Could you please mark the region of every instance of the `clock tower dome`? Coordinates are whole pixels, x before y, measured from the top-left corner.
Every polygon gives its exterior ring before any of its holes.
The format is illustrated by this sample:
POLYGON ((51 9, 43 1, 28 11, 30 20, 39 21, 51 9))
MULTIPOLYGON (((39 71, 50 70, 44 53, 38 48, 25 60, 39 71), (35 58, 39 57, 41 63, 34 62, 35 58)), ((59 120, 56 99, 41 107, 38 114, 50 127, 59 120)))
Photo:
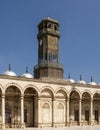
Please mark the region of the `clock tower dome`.
POLYGON ((59 40, 60 36, 59 27, 59 22, 56 20, 52 19, 48 17, 48 18, 42 20, 38 26, 38 36, 37 34, 38 42, 38 63, 34 68, 34 77, 37 78, 51 78, 62 79, 63 77, 63 67, 59 62, 59 40))

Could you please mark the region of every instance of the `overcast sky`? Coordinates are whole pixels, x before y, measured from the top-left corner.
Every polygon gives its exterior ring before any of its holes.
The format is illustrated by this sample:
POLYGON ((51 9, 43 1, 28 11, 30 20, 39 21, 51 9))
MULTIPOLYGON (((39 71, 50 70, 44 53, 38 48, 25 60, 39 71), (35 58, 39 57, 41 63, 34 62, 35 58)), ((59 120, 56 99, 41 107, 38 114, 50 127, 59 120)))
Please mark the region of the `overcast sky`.
POLYGON ((33 68, 37 63, 38 46, 37 35, 38 31, 37 26, 41 20, 49 16, 50 17, 59 21, 60 23, 60 31, 61 35, 59 43, 60 43, 60 61, 64 67, 64 78, 66 79, 69 72, 71 74, 71 78, 78 82, 80 74, 81 74, 83 78, 88 83, 92 74, 94 82, 100 83, 100 0, 0 0, 0 74, 4 73, 8 68, 8 64, 11 64, 13 71, 20 75, 24 73, 27 65, 29 68, 29 72, 33 75, 33 68))

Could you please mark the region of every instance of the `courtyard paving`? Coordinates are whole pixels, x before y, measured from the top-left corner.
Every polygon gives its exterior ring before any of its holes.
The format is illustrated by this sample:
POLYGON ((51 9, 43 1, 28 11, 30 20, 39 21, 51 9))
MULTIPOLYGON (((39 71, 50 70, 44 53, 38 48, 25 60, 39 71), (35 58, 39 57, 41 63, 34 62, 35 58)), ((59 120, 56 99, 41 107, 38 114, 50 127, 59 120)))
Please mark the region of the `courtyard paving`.
POLYGON ((66 127, 52 128, 26 128, 24 129, 16 128, 12 129, 14 128, 8 128, 4 130, 100 130, 100 125, 96 126, 74 126, 66 127))
POLYGON ((27 128, 24 130, 100 130, 100 126, 69 126, 71 127, 67 127, 55 128, 27 128))

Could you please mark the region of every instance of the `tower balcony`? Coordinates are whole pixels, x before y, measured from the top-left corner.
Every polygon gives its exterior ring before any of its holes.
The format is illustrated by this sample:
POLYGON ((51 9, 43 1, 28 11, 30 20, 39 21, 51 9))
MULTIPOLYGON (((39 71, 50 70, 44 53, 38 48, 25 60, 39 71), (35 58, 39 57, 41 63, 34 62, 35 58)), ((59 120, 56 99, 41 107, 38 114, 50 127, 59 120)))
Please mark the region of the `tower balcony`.
POLYGON ((63 65, 59 63, 54 63, 45 61, 44 63, 37 64, 34 68, 34 69, 47 67, 54 68, 59 68, 63 69, 63 65))
POLYGON ((41 63, 35 66, 34 69, 34 77, 37 78, 46 78, 44 77, 48 78, 61 79, 63 79, 63 65, 58 63, 46 62, 45 63, 41 63))

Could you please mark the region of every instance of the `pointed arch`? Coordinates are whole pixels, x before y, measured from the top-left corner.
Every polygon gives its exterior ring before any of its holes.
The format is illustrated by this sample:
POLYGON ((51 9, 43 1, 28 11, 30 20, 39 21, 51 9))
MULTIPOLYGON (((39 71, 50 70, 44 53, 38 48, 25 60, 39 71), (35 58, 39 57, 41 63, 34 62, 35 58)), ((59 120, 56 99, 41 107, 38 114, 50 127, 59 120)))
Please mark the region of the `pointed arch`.
POLYGON ((17 87, 19 89, 22 95, 22 87, 18 84, 13 82, 11 83, 6 84, 4 88, 5 88, 4 93, 5 93, 8 87, 13 86, 17 87))
POLYGON ((49 94, 53 96, 51 97, 54 97, 54 92, 53 88, 52 88, 49 86, 45 86, 41 88, 40 92, 41 94, 45 91, 48 91, 49 94))
POLYGON ((39 91, 38 87, 32 84, 26 84, 28 85, 24 86, 23 93, 24 95, 24 93, 27 88, 32 88, 37 92, 38 96, 40 95, 40 91, 39 91))
POLYGON ((93 95, 94 94, 90 93, 92 92, 87 89, 86 89, 81 92, 81 97, 82 99, 82 95, 85 93, 88 93, 92 99, 93 95))
POLYGON ((69 98, 68 97, 68 92, 65 88, 62 87, 58 88, 55 92, 55 97, 61 98, 61 97, 65 99, 69 98))
POLYGON ((94 91, 93 94, 93 98, 95 94, 97 94, 95 93, 100 94, 100 91, 96 90, 98 91, 94 91))
POLYGON ((100 93, 96 92, 95 92, 93 96, 93 100, 99 100, 100 102, 100 93))
POLYGON ((61 88, 56 89, 55 94, 60 90, 64 91, 68 97, 68 91, 63 87, 59 87, 61 88))
POLYGON ((72 89, 71 89, 68 94, 69 98, 71 96, 69 95, 73 92, 77 92, 78 93, 80 98, 81 98, 81 94, 80 90, 79 90, 76 88, 72 89))

